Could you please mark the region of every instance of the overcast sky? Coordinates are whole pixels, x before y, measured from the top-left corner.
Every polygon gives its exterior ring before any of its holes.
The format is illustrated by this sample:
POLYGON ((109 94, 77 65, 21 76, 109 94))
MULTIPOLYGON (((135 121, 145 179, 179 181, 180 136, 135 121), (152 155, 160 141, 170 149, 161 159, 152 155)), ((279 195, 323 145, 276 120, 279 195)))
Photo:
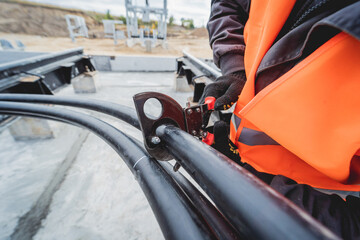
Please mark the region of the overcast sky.
MULTIPOLYGON (((173 15, 179 24, 180 18, 191 18, 195 20, 195 25, 199 27, 205 25, 208 19, 210 11, 210 4, 211 0, 168 0, 168 6, 169 16, 173 15)), ((125 0, 32 0, 30 1, 41 3, 45 3, 65 7, 76 8, 81 9, 102 12, 106 12, 108 8, 111 14, 118 15, 125 15, 125 0)), ((149 0, 150 6, 157 7, 161 7, 163 4, 163 0, 149 0)), ((145 5, 145 0, 133 0, 133 4, 141 5, 145 5)))

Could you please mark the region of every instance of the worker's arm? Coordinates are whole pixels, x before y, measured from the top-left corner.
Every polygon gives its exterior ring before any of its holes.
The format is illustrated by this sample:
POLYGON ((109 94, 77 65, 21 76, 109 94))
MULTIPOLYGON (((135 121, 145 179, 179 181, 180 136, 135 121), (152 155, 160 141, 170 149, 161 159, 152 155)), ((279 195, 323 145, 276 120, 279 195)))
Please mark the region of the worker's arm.
POLYGON ((224 75, 220 77, 212 84, 207 85, 201 98, 199 103, 203 103, 205 98, 211 96, 216 98, 215 106, 215 110, 222 110, 230 108, 237 100, 246 82, 246 78, 244 68, 244 56, 245 46, 243 34, 244 27, 248 17, 248 9, 250 5, 250 0, 213 0, 211 4, 211 15, 207 26, 208 28, 210 40, 210 44, 213 50, 214 62, 221 70, 224 75))
POLYGON ((219 67, 224 75, 244 70, 244 56, 245 46, 243 34, 244 27, 248 17, 248 13, 250 5, 250 0, 212 0, 210 18, 207 26, 210 39, 210 45, 213 50, 214 63, 219 67))

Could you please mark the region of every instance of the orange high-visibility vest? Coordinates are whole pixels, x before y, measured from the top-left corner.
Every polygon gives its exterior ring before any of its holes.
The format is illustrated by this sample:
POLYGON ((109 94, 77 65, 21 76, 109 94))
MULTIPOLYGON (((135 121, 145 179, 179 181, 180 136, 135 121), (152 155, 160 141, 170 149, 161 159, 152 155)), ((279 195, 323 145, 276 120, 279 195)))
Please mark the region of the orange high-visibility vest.
POLYGON ((343 32, 338 34, 328 41, 286 73, 261 91, 255 97, 255 77, 259 64, 277 36, 291 11, 295 0, 265 0, 259 1, 253 0, 251 3, 249 19, 245 26, 244 37, 246 45, 245 56, 245 69, 247 77, 247 82, 238 100, 232 119, 230 138, 238 147, 242 161, 247 162, 259 171, 277 175, 283 175, 301 183, 308 184, 317 188, 350 191, 360 191, 360 158, 356 155, 360 147, 360 42, 353 37, 343 32))

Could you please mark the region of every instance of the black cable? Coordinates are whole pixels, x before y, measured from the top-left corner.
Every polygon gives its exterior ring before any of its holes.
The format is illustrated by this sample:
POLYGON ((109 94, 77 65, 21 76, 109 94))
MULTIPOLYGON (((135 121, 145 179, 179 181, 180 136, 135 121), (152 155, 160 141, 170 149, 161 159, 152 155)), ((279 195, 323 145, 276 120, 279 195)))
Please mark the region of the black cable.
POLYGON ((250 173, 233 162, 225 156, 210 147, 199 141, 189 134, 173 126, 162 125, 156 129, 157 136, 159 136, 169 152, 178 160, 181 165, 195 180, 200 185, 235 228, 248 239, 339 239, 333 233, 318 222, 305 212, 250 173))
POLYGON ((215 237, 202 217, 181 190, 171 178, 159 165, 156 160, 152 159, 145 150, 138 146, 136 142, 114 127, 100 120, 90 116, 65 109, 61 109, 45 106, 23 103, 0 102, 0 113, 11 115, 18 115, 43 118, 55 120, 86 128, 107 142, 123 159, 137 179, 151 206, 166 239, 214 239, 215 237))
MULTIPOLYGON (((126 122, 139 129, 140 129, 136 113, 133 109, 118 104, 95 100, 72 97, 62 97, 50 95, 24 94, 0 94, 0 101, 9 101, 37 103, 52 104, 56 104, 89 109, 111 115, 126 122)), ((198 209, 212 228, 213 228, 219 239, 239 239, 238 234, 229 224, 225 218, 218 211, 187 179, 178 173, 175 173, 170 169, 165 168, 168 174, 172 176, 176 182, 180 185, 183 190, 198 209)))
POLYGON ((19 102, 53 104, 75 107, 78 107, 92 110, 104 113, 112 116, 122 120, 133 126, 138 129, 140 129, 138 118, 135 110, 129 107, 114 103, 99 100, 87 99, 76 97, 62 97, 50 95, 28 94, 0 94, 0 101, 4 101, 19 102))
POLYGON ((217 238, 225 240, 232 239, 245 239, 245 236, 240 236, 239 232, 231 225, 219 211, 190 181, 179 172, 174 172, 173 167, 169 162, 159 161, 160 164, 165 170, 178 184, 182 188, 185 193, 202 214, 205 219, 212 228, 217 238))
MULTIPOLYGON (((127 123, 137 121, 133 117, 129 117, 129 112, 119 111, 119 107, 123 107, 122 106, 115 104, 112 106, 107 106, 108 103, 104 102, 100 102, 93 100, 88 100, 73 98, 65 98, 50 96, 46 96, 19 94, 0 94, 0 100, 14 101, 28 101, 42 103, 49 103, 66 105, 71 106, 78 106, 106 113, 121 119, 125 116, 128 120, 127 123)), ((177 144, 180 145, 174 149, 180 149, 182 148, 181 152, 188 152, 193 153, 191 157, 187 160, 193 162, 190 165, 199 160, 194 158, 194 157, 198 158, 199 156, 203 157, 203 154, 198 154, 206 149, 198 144, 200 144, 197 140, 196 142, 198 143, 190 146, 184 139, 177 139, 171 143, 185 143, 183 144, 177 144), (183 151, 183 149, 187 149, 187 151, 183 151)), ((233 222, 232 215, 235 211, 227 209, 226 210, 225 214, 228 218, 238 230, 245 231, 245 233, 243 232, 241 233, 247 234, 248 229, 244 230, 244 229, 240 220, 240 226, 238 219, 234 221, 238 223, 237 224, 233 222), (227 215, 226 212, 229 213, 231 211, 230 215, 227 215)), ((204 183, 204 180, 199 178, 200 175, 208 175, 201 173, 200 174, 192 175, 197 182, 205 189, 213 189, 212 183, 204 183)), ((194 196, 189 189, 184 188, 185 182, 180 183, 179 177, 177 180, 178 184, 183 186, 183 190, 187 193, 190 199, 194 196), (191 198, 189 195, 192 195, 191 198)), ((189 169, 189 163, 182 163, 188 171, 189 169)), ((215 153, 216 156, 212 156, 213 158, 215 157, 219 160, 220 159, 218 153, 215 153)), ((207 216, 203 209, 201 209, 202 216, 207 216)), ((183 156, 174 155, 179 159, 183 160, 183 156)), ((201 201, 201 197, 198 199, 192 199, 193 202, 197 201, 201 201)), ((192 167, 189 172, 195 173, 192 167)), ((173 144, 170 144, 167 142, 170 149, 173 144)), ((209 224, 216 229, 216 225, 209 224)), ((205 211, 212 211, 210 206, 210 210, 206 209, 205 211)), ((212 174, 217 174, 217 172, 212 172, 212 174)), ((260 188, 265 188, 261 184, 260 188)), ((267 191, 271 191, 267 186, 267 191)), ((320 228, 317 224, 315 228, 320 228)), ((239 193, 242 191, 234 191, 239 193)), ((220 206, 224 205, 220 202, 220 206)), ((241 176, 241 173, 236 173, 241 176)), ((173 152, 177 150, 172 149, 173 152)), ((211 163, 209 166, 213 167, 211 163)), ((211 169, 207 169, 208 172, 211 169)), ((134 110, 130 109, 132 111, 134 112, 134 110)), ((224 210, 220 208, 223 212, 224 210)), ((282 210, 279 211, 282 213, 282 210)), ((177 178, 173 176, 173 178, 177 178)), ((211 194, 208 195, 212 196, 211 194)), ((217 219, 210 219, 213 220, 217 219)), ((211 170, 214 171, 214 169, 211 170)), ((227 183, 230 184, 230 182, 227 183)))

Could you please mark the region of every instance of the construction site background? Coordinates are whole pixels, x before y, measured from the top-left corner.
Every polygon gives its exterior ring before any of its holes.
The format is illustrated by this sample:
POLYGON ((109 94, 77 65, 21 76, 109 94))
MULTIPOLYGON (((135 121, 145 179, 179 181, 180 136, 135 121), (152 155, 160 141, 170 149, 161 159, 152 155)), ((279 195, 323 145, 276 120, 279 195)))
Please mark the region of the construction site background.
MULTIPOLYGON (((164 56, 181 56, 183 50, 190 52, 197 57, 207 58, 211 58, 212 54, 208 41, 208 36, 207 31, 204 27, 200 28, 190 29, 177 25, 168 26, 168 42, 166 50, 160 46, 153 49, 151 53, 146 53, 145 49, 138 44, 130 48, 126 46, 125 39, 119 40, 117 45, 114 45, 113 40, 104 38, 104 28, 101 20, 106 17, 106 14, 58 7, 54 6, 23 1, 16 1, 4 0, 0 2, 0 38, 5 38, 11 41, 17 39, 21 40, 26 46, 28 51, 52 52, 82 46, 86 54, 97 55, 142 55, 146 54, 164 56), (71 42, 65 19, 66 14, 76 15, 83 17, 89 30, 89 39, 85 38, 77 38, 75 43, 71 42)), ((126 31, 126 24, 119 26, 120 30, 126 31)))

